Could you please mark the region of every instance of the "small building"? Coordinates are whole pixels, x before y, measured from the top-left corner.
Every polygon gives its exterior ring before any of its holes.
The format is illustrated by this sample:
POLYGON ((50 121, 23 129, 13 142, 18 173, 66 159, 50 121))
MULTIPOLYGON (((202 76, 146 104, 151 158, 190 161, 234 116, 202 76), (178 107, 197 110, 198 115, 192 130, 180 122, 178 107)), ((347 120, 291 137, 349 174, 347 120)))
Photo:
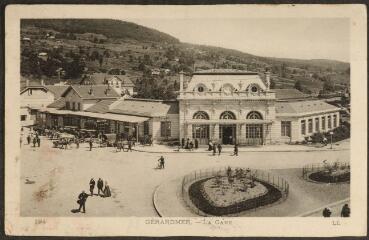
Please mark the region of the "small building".
POLYGON ((151 75, 160 75, 161 72, 160 69, 151 69, 151 75))
POLYGON ((126 75, 115 75, 103 73, 94 73, 88 76, 84 76, 80 82, 81 85, 108 85, 113 89, 120 95, 123 96, 121 95, 129 94, 130 96, 134 95, 134 86, 135 86, 131 79, 126 75))
POLYGON ((30 126, 35 124, 37 120, 38 116, 38 110, 43 108, 55 101, 57 99, 67 90, 68 86, 43 85, 43 81, 39 84, 34 85, 30 85, 28 81, 27 82, 26 87, 21 90, 20 94, 21 100, 20 104, 21 108, 21 126, 30 126))

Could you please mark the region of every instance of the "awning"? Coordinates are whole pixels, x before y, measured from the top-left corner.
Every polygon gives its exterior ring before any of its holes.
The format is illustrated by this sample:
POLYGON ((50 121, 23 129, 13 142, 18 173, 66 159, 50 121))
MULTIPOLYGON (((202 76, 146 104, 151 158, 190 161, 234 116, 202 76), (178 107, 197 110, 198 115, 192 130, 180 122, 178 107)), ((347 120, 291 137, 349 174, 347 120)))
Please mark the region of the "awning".
POLYGON ((134 123, 138 123, 143 122, 149 120, 149 118, 147 117, 143 117, 127 115, 120 114, 102 113, 85 112, 81 111, 58 110, 57 109, 49 108, 48 108, 40 110, 43 112, 47 112, 52 114, 63 115, 70 115, 77 116, 94 118, 101 119, 111 120, 125 122, 134 123))
POLYGON ((235 120, 229 119, 217 119, 213 120, 197 119, 192 119, 184 121, 189 124, 197 124, 201 125, 201 124, 205 125, 210 124, 272 124, 273 120, 252 119, 235 120))

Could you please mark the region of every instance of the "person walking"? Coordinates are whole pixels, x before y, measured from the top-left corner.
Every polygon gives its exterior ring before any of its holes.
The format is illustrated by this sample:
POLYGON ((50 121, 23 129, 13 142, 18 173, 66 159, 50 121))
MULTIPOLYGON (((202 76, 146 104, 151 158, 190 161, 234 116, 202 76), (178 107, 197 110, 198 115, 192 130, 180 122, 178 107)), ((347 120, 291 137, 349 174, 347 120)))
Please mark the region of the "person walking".
POLYGON ((159 169, 164 169, 165 165, 164 167, 165 163, 165 161, 163 156, 161 156, 158 160, 159 165, 158 163, 159 169))
POLYGON ((185 139, 183 137, 181 140, 181 144, 182 150, 184 148, 185 144, 185 139))
POLYGON ((213 144, 211 140, 210 140, 208 144, 208 151, 212 151, 213 149, 213 144))
POLYGON ((35 136, 33 139, 33 147, 36 147, 37 140, 35 136))
POLYGON ((76 148, 79 149, 79 141, 80 141, 78 137, 75 139, 76 148))
POLYGON ((218 150, 218 155, 221 155, 222 147, 220 143, 219 142, 217 146, 218 150))
POLYGON ((28 133, 27 138, 27 144, 29 145, 31 142, 31 137, 28 133))
POLYGON ((41 140, 40 137, 37 137, 37 146, 40 147, 41 140))
POLYGON ((93 138, 90 138, 89 143, 90 151, 92 151, 93 144, 92 139, 93 138))
POLYGON ((341 213, 341 217, 350 217, 350 209, 348 205, 349 204, 344 204, 344 206, 342 208, 341 213))
POLYGON ((103 194, 103 181, 100 177, 97 182, 98 194, 100 197, 100 190, 103 194))
POLYGON ((238 144, 235 144, 234 147, 234 155, 237 156, 238 156, 238 144))
POLYGON ((189 138, 187 138, 185 149, 189 149, 189 138))
POLYGON ((104 197, 110 197, 111 195, 111 191, 109 186, 107 182, 108 181, 105 181, 105 185, 103 193, 104 195, 104 197))
POLYGON ((93 196, 93 193, 95 185, 95 181, 92 177, 89 183, 90 191, 90 195, 93 196))
POLYGON ((198 139, 196 138, 194 142, 195 146, 195 149, 198 149, 199 145, 198 139))
POLYGON ((78 210, 80 213, 82 208, 83 210, 82 214, 83 213, 86 213, 85 204, 88 197, 88 195, 84 192, 86 191, 83 191, 79 194, 77 202, 79 204, 79 208, 78 210))
POLYGON ((165 161, 163 156, 162 155, 160 161, 162 169, 166 168, 165 167, 165 161))
POLYGON ((190 151, 193 151, 194 145, 192 140, 191 139, 189 146, 190 151))
POLYGON ((128 141, 128 151, 132 152, 132 142, 130 141, 128 141))
POLYGON ((212 149, 213 151, 213 156, 215 156, 216 152, 216 148, 217 150, 216 145, 214 142, 212 149))

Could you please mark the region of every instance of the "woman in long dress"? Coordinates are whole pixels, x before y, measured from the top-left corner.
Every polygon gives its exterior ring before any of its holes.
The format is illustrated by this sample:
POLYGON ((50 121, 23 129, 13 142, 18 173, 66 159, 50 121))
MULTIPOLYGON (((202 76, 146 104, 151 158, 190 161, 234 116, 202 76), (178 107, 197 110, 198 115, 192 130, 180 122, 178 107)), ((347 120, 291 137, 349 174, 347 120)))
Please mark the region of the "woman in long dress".
POLYGON ((106 180, 105 183, 105 187, 103 191, 104 195, 104 197, 110 197, 111 195, 111 191, 109 186, 106 180))

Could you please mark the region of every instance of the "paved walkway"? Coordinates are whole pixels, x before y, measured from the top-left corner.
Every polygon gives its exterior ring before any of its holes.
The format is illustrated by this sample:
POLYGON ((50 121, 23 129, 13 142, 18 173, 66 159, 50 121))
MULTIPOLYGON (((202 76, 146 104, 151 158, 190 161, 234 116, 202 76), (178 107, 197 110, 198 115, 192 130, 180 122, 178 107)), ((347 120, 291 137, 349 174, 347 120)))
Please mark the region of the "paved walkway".
POLYGON ((163 183, 157 187, 153 195, 153 203, 156 210, 159 216, 164 217, 199 217, 189 209, 186 205, 182 198, 181 193, 181 184, 182 178, 175 178, 177 179, 170 180, 163 183))
MULTIPOLYGON (((282 170, 271 170, 272 173, 283 176, 290 183, 290 192, 288 198, 281 203, 272 206, 268 206, 254 210, 241 213, 240 217, 269 217, 273 216, 286 217, 302 216, 305 217, 321 217, 322 208, 329 207, 333 210, 332 216, 339 216, 342 207, 344 203, 349 203, 349 184, 317 184, 306 181, 298 176, 300 169, 284 169, 282 170)), ((187 205, 182 198, 181 189, 181 184, 182 178, 177 178, 172 180, 163 182, 160 186, 157 187, 153 195, 153 200, 154 206, 159 216, 164 217, 199 217, 187 205)))
MULTIPOLYGON (((20 158, 21 180, 21 188, 20 211, 21 216, 66 217, 111 217, 115 216, 124 217, 134 216, 141 217, 158 216, 153 206, 153 194, 158 186, 172 179, 176 179, 199 169, 212 168, 218 168, 228 166, 261 169, 296 169, 308 164, 320 163, 324 160, 331 162, 338 160, 347 161, 350 157, 350 151, 339 151, 287 152, 279 154, 272 152, 240 152, 239 156, 234 156, 230 153, 226 153, 219 156, 212 156, 210 152, 195 154, 186 152, 181 154, 172 153, 122 152, 116 152, 116 148, 104 148, 94 147, 90 152, 88 145, 83 142, 77 150, 74 144, 66 150, 62 149, 52 148, 52 141, 42 138, 40 148, 35 148, 26 144, 22 145, 20 158), (88 191, 89 187, 88 183, 93 176, 96 180, 100 177, 109 183, 112 193, 112 198, 89 197, 87 201, 86 208, 87 214, 75 214, 70 211, 77 207, 76 198, 82 190, 88 191), (165 170, 156 169, 158 159, 162 154, 165 158, 165 170)), ((341 191, 327 192, 330 187, 321 184, 296 193, 288 204, 293 204, 295 199, 299 199, 314 192, 322 193, 318 204, 312 204, 306 209, 295 214, 311 210, 338 200, 334 193, 348 192, 348 185, 341 191)), ((176 202, 166 199, 166 205, 174 209, 176 202)), ((281 203, 278 207, 278 216, 284 216, 283 206, 281 203)), ((277 174, 284 178, 292 174, 282 172, 277 174)), ((262 209, 256 213, 266 215, 271 214, 262 209)), ((179 185, 172 183, 178 187, 168 190, 176 192, 179 185)), ((285 180, 298 183, 297 179, 285 180)), ((178 196, 175 194, 165 194, 165 196, 178 196)), ((300 176, 301 172, 296 175, 300 176)))
MULTIPOLYGON (((326 151, 333 151, 350 150, 350 141, 351 140, 347 139, 333 144, 332 149, 329 143, 327 146, 317 145, 300 145, 278 144, 257 146, 239 147, 239 152, 297 152, 326 151)), ((191 151, 184 149, 178 149, 178 147, 174 147, 163 145, 157 144, 152 145, 154 146, 145 146, 139 145, 134 148, 134 150, 139 152, 158 153, 209 153, 206 148, 201 148, 195 149, 191 151)), ((224 145, 221 152, 233 153, 233 146, 229 145, 224 145)))

